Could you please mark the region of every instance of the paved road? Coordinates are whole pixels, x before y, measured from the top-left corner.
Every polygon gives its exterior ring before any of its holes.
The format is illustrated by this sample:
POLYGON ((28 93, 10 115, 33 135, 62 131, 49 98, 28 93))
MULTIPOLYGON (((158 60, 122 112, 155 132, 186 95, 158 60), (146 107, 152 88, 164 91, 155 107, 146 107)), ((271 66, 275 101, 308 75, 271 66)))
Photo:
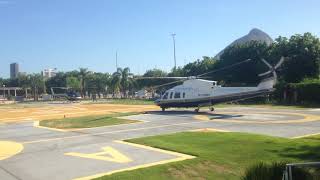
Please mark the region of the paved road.
POLYGON ((32 122, 0 125, 0 146, 2 146, 0 152, 0 179, 13 180, 21 179, 25 180, 59 179, 59 180, 80 178, 85 176, 89 178, 123 170, 153 165, 157 163, 163 163, 191 158, 192 157, 181 154, 125 143, 119 140, 199 129, 208 128, 230 131, 256 133, 289 138, 308 135, 309 134, 320 133, 320 110, 299 110, 277 109, 253 108, 220 108, 214 113, 205 112, 197 114, 190 111, 170 111, 166 112, 152 111, 147 114, 131 116, 126 118, 145 121, 140 123, 80 130, 69 132, 62 132, 39 128, 34 127, 32 122), (12 154, 4 154, 5 149, 9 149, 12 154))

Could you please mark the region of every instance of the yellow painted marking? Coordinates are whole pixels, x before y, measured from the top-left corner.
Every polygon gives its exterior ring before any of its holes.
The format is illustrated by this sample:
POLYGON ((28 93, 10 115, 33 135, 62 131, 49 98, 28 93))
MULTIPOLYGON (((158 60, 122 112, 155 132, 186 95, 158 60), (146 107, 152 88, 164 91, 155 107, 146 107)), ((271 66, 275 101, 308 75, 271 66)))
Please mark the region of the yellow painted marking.
POLYGON ((174 162, 195 158, 195 156, 193 156, 176 152, 166 150, 155 148, 148 146, 137 144, 121 141, 115 141, 115 142, 141 148, 154 151, 168 154, 178 156, 177 158, 172 159, 168 160, 164 160, 156 162, 140 165, 135 166, 127 168, 111 171, 103 173, 101 173, 85 177, 82 177, 74 179, 72 180, 89 180, 103 176, 108 175, 109 175, 120 172, 133 170, 141 168, 151 167, 152 166, 164 164, 174 162))
MULTIPOLYGON (((212 121, 217 122, 225 122, 244 123, 248 123, 267 124, 277 124, 281 123, 281 124, 300 123, 311 122, 316 121, 320 121, 320 116, 308 114, 299 113, 283 112, 255 112, 255 114, 274 114, 285 115, 300 116, 304 117, 303 119, 291 120, 284 120, 274 121, 266 120, 260 121, 250 120, 252 121, 244 120, 225 119, 215 119, 212 121)), ((194 118, 200 120, 210 120, 210 117, 207 115, 195 115, 194 118)), ((234 112, 222 112, 220 113, 227 114, 246 114, 250 115, 250 113, 234 112)))
POLYGON ((67 130, 59 129, 55 128, 51 128, 43 126, 40 126, 40 121, 34 121, 33 126, 33 127, 45 129, 55 131, 63 132, 67 132, 67 130))
MULTIPOLYGON (((36 143, 47 142, 61 140, 76 138, 82 137, 86 137, 98 135, 111 134, 122 132, 138 131, 142 130, 151 129, 167 127, 183 125, 193 124, 204 123, 202 122, 198 122, 198 121, 196 122, 180 123, 164 125, 155 126, 139 128, 130 129, 118 130, 114 131, 110 131, 98 133, 89 134, 85 134, 70 136, 57 138, 45 139, 41 139, 32 141, 28 141, 22 143, 24 144, 29 144, 36 143)), ((209 122, 211 121, 206 121, 209 122)))
POLYGON ((291 139, 295 139, 308 137, 313 136, 320 135, 320 133, 312 133, 314 134, 309 134, 301 136, 292 137, 291 139))
POLYGON ((209 120, 211 119, 207 116, 209 115, 195 115, 194 118, 200 120, 209 120))
POLYGON ((182 157, 188 159, 195 158, 195 156, 193 156, 181 153, 165 150, 144 145, 132 143, 119 140, 118 140, 114 141, 114 142, 128 145, 141 148, 154 151, 168 154, 177 156, 182 157))
POLYGON ((23 150, 23 146, 22 144, 10 141, 0 141, 0 160, 3 160, 11 157, 19 153, 23 150))
MULTIPOLYGON (((53 128, 42 126, 40 124, 39 125, 40 121, 34 121, 33 126, 37 128, 47 129, 49 130, 63 132, 82 131, 80 130, 94 129, 105 128, 119 126, 127 125, 132 124, 136 124, 149 122, 150 121, 140 120, 132 120, 137 122, 134 122, 121 124, 109 125, 97 127, 83 128, 77 128, 63 129, 53 128)), ((128 120, 122 117, 118 117, 120 120, 121 118, 126 120, 128 120)))
POLYGON ((157 165, 165 164, 173 162, 181 161, 186 159, 180 157, 178 158, 177 158, 169 160, 165 160, 157 162, 151 163, 140 165, 135 166, 127 168, 116 170, 108 172, 92 175, 91 176, 76 178, 72 180, 91 180, 100 177, 113 174, 116 173, 125 171, 129 171, 142 168, 145 168, 157 165))
POLYGON ((127 163, 132 161, 131 159, 126 156, 122 154, 118 151, 111 147, 107 146, 102 148, 103 151, 102 152, 87 154, 83 153, 79 153, 75 152, 65 153, 65 155, 78 157, 85 158, 93 159, 98 160, 114 162, 119 163, 127 163), (104 156, 107 155, 109 156, 104 156))

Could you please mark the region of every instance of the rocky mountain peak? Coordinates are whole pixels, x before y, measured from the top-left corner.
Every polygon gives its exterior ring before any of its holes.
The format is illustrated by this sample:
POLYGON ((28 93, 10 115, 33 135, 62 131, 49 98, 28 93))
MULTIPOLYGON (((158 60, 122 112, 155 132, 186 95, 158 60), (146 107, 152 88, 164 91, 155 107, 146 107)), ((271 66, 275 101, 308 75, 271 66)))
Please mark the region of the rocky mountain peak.
POLYGON ((223 53, 224 49, 228 48, 227 47, 239 44, 244 44, 251 41, 259 41, 263 43, 266 43, 267 45, 271 45, 273 41, 271 37, 268 34, 257 28, 252 28, 249 33, 246 35, 234 41, 229 45, 221 51, 215 56, 215 58, 220 59, 220 57, 223 53))

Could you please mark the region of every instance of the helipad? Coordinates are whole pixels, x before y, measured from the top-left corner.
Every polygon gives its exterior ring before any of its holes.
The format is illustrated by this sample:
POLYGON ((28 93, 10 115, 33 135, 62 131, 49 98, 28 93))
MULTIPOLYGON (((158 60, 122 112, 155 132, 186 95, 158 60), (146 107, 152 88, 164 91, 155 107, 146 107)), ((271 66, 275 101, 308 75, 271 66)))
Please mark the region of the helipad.
MULTIPOLYGON (((94 106, 89 108, 77 105, 58 109, 44 107, 39 110, 26 108, 24 112, 15 111, 15 117, 5 117, 0 128, 0 179, 13 180, 19 179, 30 180, 55 179, 59 180, 76 179, 89 179, 118 172, 157 165, 170 162, 185 160, 196 157, 188 155, 125 142, 123 140, 132 138, 186 131, 203 129, 226 132, 231 131, 252 133, 291 138, 320 133, 320 112, 301 109, 294 109, 250 108, 217 108, 214 114, 208 111, 196 114, 192 111, 170 111, 166 112, 156 111, 154 106, 113 106, 94 106), (125 111, 136 110, 145 110, 149 113, 127 117, 128 119, 142 120, 144 123, 138 123, 72 131, 55 131, 48 129, 36 127, 31 119, 42 118, 50 118, 58 116, 57 111, 62 111, 70 115, 78 113, 79 108, 87 114, 94 113, 110 113, 114 111, 119 111, 125 107, 125 111), (39 112, 39 117, 30 114, 30 112, 39 112), (44 110, 48 110, 46 115, 44 110), (8 121, 17 123, 7 123, 8 121), (29 119, 26 121, 19 121, 29 119)), ((6 114, 2 111, 2 115, 6 114)))

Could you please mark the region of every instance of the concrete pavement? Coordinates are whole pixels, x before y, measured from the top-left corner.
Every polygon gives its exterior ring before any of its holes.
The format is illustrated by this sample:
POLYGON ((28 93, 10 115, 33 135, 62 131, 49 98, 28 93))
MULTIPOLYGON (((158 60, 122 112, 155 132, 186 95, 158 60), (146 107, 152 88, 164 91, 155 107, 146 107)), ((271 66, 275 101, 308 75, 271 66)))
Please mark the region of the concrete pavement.
POLYGON ((33 126, 33 122, 27 122, 11 124, 4 124, 0 125, 0 142, 13 142, 12 145, 5 145, 7 149, 16 150, 15 153, 3 155, 0 150, 0 156, 6 157, 0 161, 0 179, 13 180, 21 179, 25 180, 56 179, 62 180, 67 179, 89 179, 116 172, 182 160, 193 158, 192 156, 171 152, 149 147, 126 143, 120 140, 140 137, 186 131, 207 128, 218 129, 226 131, 245 132, 269 135, 290 138, 298 137, 316 133, 320 133, 320 111, 313 109, 281 109, 259 108, 218 108, 215 113, 205 112, 196 114, 191 111, 171 111, 165 112, 155 111, 151 111, 146 114, 131 116, 126 118, 134 120, 141 120, 145 122, 79 130, 62 132, 39 128, 33 126), (23 149, 19 151, 18 146, 23 145, 23 149))

